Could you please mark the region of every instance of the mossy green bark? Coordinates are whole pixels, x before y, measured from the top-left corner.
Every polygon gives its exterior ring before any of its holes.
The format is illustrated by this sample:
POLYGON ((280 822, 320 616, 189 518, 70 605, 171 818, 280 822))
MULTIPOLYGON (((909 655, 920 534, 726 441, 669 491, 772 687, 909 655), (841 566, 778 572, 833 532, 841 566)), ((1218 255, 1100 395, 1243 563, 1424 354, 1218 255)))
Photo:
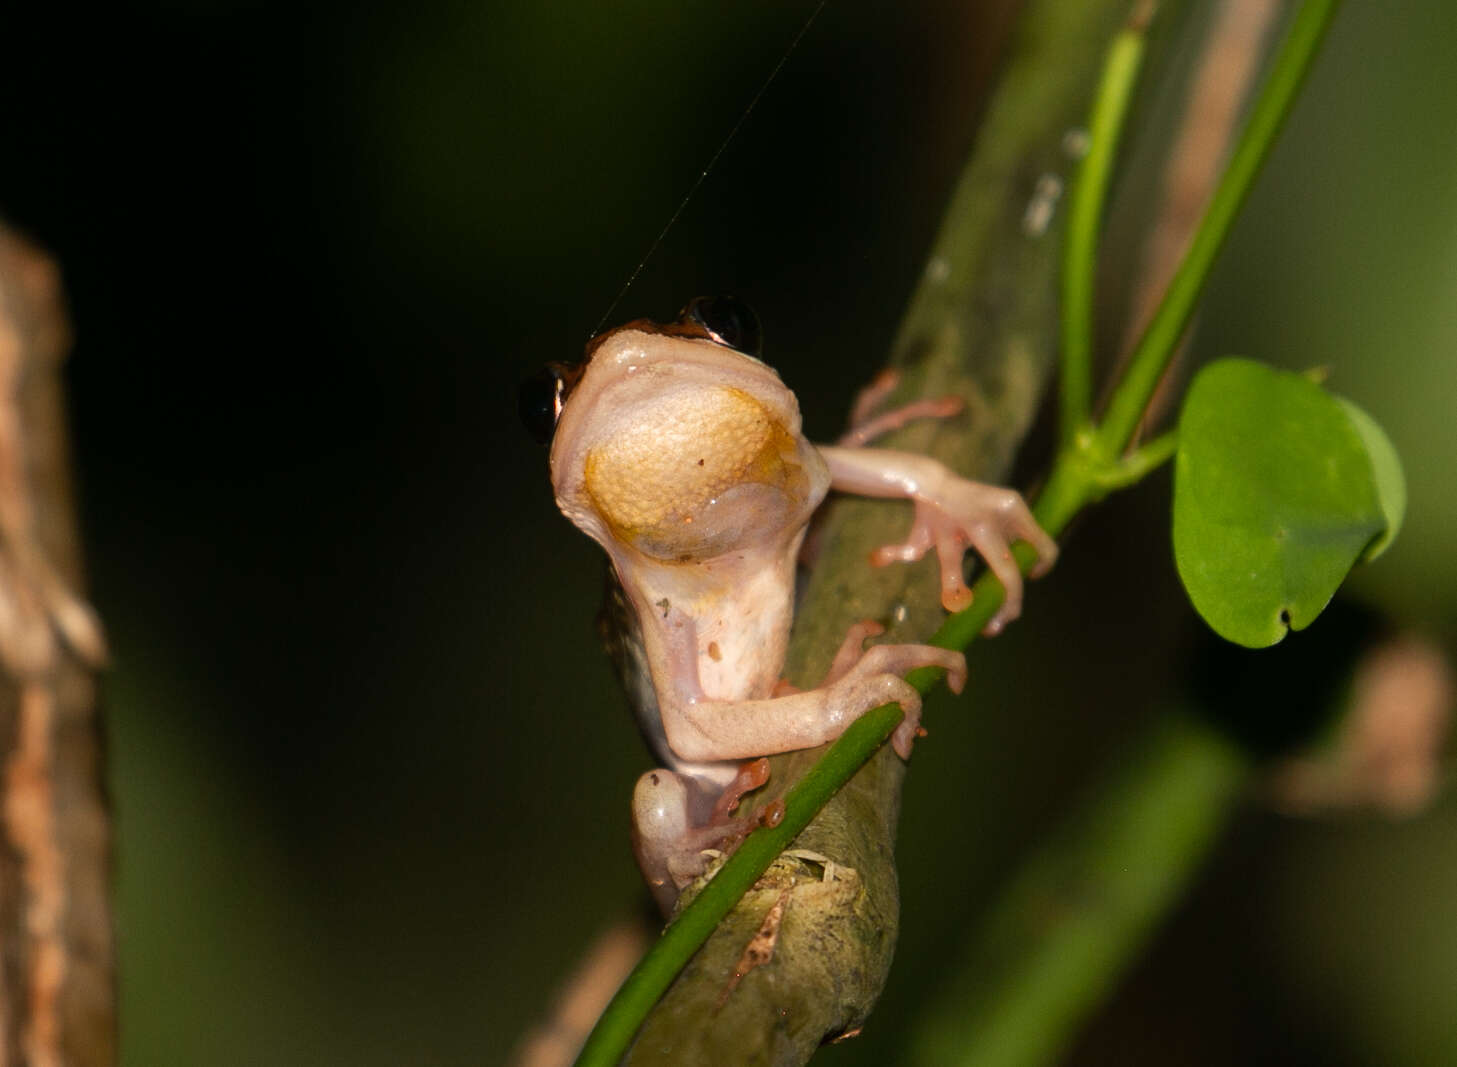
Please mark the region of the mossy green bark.
MULTIPOLYGON (((954 469, 981 480, 1003 479, 1039 405, 1055 356, 1060 191, 1073 163, 1066 136, 1084 120, 1108 40, 1128 10, 1127 0, 1038 0, 1027 6, 1011 38, 1007 63, 888 361, 905 373, 899 397, 957 394, 966 401, 966 416, 908 426, 887 444, 937 456, 954 469)), ((645 1023, 626 1060, 632 1064, 803 1063, 820 1043, 862 1025, 885 983, 899 924, 894 844, 905 765, 887 746, 841 791, 794 843, 799 856, 782 855, 689 964, 645 1023), (767 926, 774 946, 771 960, 740 975, 746 948, 767 926)), ((886 622, 890 640, 924 640, 942 620, 934 561, 874 570, 865 564, 874 547, 903 538, 908 517, 904 505, 841 499, 822 526, 819 559, 798 615, 787 672, 799 684, 816 683, 851 622, 868 617, 886 622)), ((821 755, 814 750, 774 758, 773 781, 781 791, 821 755)))

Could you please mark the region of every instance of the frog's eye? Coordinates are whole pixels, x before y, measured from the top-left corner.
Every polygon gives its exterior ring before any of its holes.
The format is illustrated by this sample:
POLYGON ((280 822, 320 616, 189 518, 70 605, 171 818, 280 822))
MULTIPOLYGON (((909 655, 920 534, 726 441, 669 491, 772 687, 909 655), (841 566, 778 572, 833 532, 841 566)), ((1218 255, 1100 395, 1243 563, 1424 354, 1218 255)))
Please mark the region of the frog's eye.
POLYGON ((550 444, 558 421, 568 396, 580 375, 580 366, 552 361, 521 383, 518 398, 518 409, 525 427, 540 444, 550 444))
POLYGON ((714 341, 758 358, 762 353, 762 327, 756 314, 746 302, 731 296, 697 297, 684 310, 681 319, 697 323, 707 330, 714 341))

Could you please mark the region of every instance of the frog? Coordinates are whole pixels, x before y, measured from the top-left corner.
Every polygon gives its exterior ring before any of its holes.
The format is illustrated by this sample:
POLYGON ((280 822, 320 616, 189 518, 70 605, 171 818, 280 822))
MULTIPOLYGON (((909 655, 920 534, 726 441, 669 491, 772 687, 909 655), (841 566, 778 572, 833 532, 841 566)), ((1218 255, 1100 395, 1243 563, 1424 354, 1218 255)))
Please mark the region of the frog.
POLYGON ((867 391, 847 436, 835 445, 813 445, 803 434, 798 399, 762 357, 762 327, 747 304, 731 296, 694 299, 670 324, 638 319, 592 338, 579 364, 553 363, 522 389, 522 415, 550 449, 549 466, 555 501, 565 517, 606 551, 613 580, 608 613, 616 622, 615 658, 650 746, 663 765, 639 777, 632 798, 633 851, 663 913, 713 859, 766 815, 734 815, 744 796, 768 781, 767 756, 829 743, 867 710, 894 701, 905 714, 889 741, 899 757, 907 760, 920 730, 921 696, 902 676, 914 668, 939 668, 953 693, 962 691, 967 669, 963 654, 923 643, 864 644, 884 629, 870 619, 852 626, 820 685, 799 691, 781 678, 794 610, 797 562, 812 517, 831 490, 913 502, 912 526, 904 541, 879 549, 870 562, 914 561, 934 549, 939 563, 943 607, 961 611, 972 599, 963 575, 966 548, 974 548, 1005 587, 1005 600, 984 630, 996 634, 1020 614, 1024 581, 1010 544, 1023 539, 1037 551, 1036 577, 1053 565, 1058 545, 1038 525, 1020 493, 963 478, 929 456, 866 446, 865 440, 912 418, 948 411, 923 404, 873 415, 888 381, 867 391))

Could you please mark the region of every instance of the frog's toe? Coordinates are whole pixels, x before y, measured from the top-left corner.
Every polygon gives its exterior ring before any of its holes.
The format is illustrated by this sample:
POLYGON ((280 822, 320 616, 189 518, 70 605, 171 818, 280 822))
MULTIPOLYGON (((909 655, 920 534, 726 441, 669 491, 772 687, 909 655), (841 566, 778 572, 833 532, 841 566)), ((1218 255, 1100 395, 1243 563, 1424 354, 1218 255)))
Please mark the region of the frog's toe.
POLYGON ((942 605, 952 614, 966 609, 974 597, 963 576, 965 551, 973 547, 1005 589, 1004 603, 982 632, 993 636, 1020 615, 1023 596, 1023 575, 1011 548, 1012 541, 1023 540, 1033 547, 1039 558, 1031 573, 1034 578, 1046 572, 1057 558, 1057 544, 1038 524, 1019 493, 956 478, 943 500, 916 499, 912 527, 904 543, 884 546, 871 557, 874 564, 918 560, 933 546, 939 563, 942 605))
POLYGON ((767 783, 770 777, 770 767, 767 758, 760 757, 740 765, 734 778, 726 787, 715 803, 709 826, 721 826, 731 822, 730 814, 746 794, 760 788, 767 783))
POLYGON ((846 634, 821 685, 826 686, 833 684, 851 670, 864 654, 864 644, 866 640, 885 632, 885 627, 874 620, 866 619, 852 624, 846 634))

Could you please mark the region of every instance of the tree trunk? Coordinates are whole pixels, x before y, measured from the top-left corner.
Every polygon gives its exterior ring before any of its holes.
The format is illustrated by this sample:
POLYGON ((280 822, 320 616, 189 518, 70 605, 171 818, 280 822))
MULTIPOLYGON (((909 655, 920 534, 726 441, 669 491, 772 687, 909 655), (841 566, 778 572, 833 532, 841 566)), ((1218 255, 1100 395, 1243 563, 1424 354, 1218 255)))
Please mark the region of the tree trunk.
POLYGON ((49 258, 0 226, 0 1067, 101 1067, 115 1062, 114 952, 110 906, 110 826, 102 779, 102 740, 96 706, 95 671, 105 657, 100 628, 79 596, 80 554, 71 495, 60 380, 61 362, 69 343, 56 268, 49 258))

